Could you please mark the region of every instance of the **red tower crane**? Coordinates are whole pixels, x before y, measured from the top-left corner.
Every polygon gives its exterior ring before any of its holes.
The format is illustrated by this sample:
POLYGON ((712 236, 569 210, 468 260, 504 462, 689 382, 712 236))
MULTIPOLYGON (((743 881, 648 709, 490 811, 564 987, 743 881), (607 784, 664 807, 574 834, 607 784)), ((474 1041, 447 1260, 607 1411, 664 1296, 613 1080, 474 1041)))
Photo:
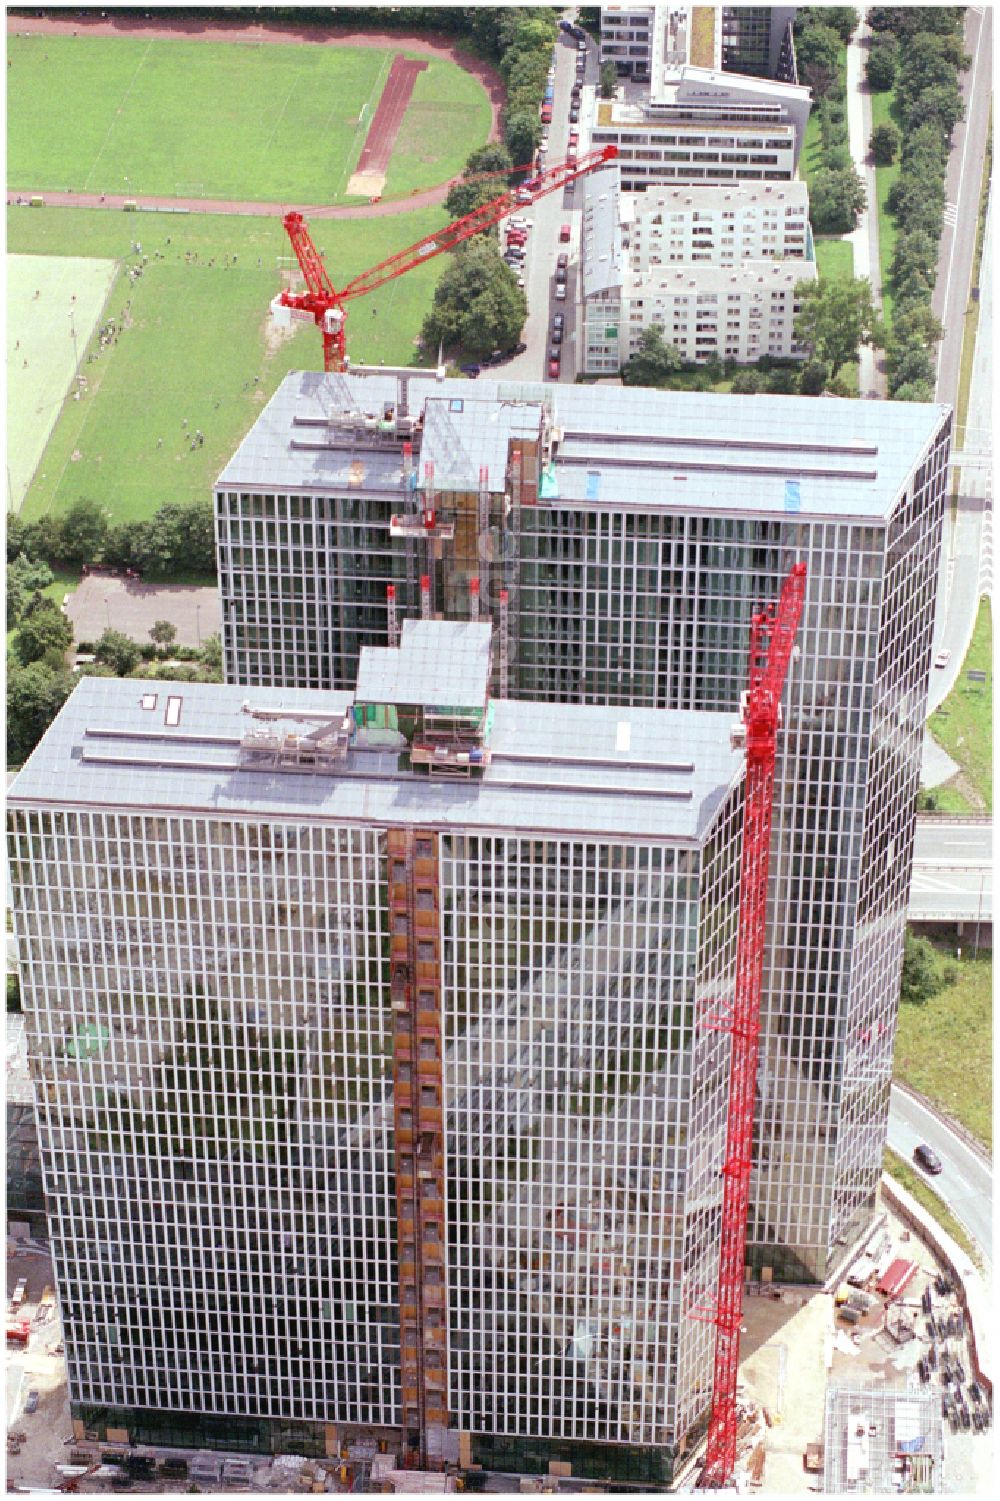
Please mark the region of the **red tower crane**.
POLYGON ((799 561, 787 575, 777 606, 771 605, 752 616, 748 689, 741 712, 746 744, 746 773, 735 992, 732 1010, 724 1023, 732 1038, 719 1271, 714 1319, 716 1326, 712 1408, 701 1487, 718 1489, 732 1478, 736 1455, 736 1395, 756 1081, 776 744, 781 696, 804 603, 806 564, 799 561))
MULTIPOLYGON (((325 371, 344 369, 346 358, 345 324, 347 315, 346 302, 367 294, 436 255, 452 249, 475 234, 500 221, 519 204, 530 204, 614 158, 619 148, 609 145, 584 155, 574 162, 564 161, 530 177, 520 189, 509 188, 475 210, 358 275, 340 290, 335 289, 302 215, 292 211, 282 219, 308 288, 304 293, 281 292, 278 300, 283 306, 311 315, 322 333, 325 371)), ((485 175, 507 177, 509 173, 485 175)), ((531 171, 531 167, 512 170, 531 171)))

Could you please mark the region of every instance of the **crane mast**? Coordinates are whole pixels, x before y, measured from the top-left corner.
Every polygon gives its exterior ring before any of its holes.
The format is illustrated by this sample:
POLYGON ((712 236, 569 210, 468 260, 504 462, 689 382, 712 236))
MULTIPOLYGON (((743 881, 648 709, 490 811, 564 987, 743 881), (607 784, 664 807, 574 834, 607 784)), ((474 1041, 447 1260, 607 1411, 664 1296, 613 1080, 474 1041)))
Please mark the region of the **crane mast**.
POLYGON ((755 1094, 758 1063, 761 993, 777 731, 780 723, 780 701, 804 603, 806 564, 795 563, 785 580, 779 602, 752 615, 748 687, 741 713, 746 743, 746 774, 734 1005, 726 1027, 732 1036, 719 1269, 715 1315, 716 1333, 712 1406, 705 1463, 699 1485, 718 1489, 732 1479, 736 1456, 736 1401, 755 1094))
MULTIPOLYGON (((367 294, 439 254, 450 250, 509 215, 519 202, 528 205, 615 158, 619 148, 609 144, 574 161, 562 161, 530 177, 519 190, 509 188, 476 209, 363 272, 338 291, 334 287, 301 213, 291 212, 285 215, 283 221, 308 289, 305 293, 282 292, 278 299, 281 305, 312 316, 322 333, 325 371, 338 371, 346 368, 346 302, 367 294)), ((513 171, 532 171, 524 166, 513 171)), ((505 173, 487 176, 509 176, 505 173)))

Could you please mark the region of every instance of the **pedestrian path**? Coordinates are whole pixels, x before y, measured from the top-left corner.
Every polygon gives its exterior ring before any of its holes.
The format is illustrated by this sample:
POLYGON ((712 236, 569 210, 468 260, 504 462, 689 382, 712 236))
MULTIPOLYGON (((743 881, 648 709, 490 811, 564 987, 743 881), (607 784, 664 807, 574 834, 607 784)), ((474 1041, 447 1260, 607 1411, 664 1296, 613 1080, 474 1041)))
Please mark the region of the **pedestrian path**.
MULTIPOLYGON (((877 190, 875 170, 870 160, 871 109, 864 69, 870 35, 866 21, 862 19, 848 43, 846 65, 847 118, 851 156, 865 187, 866 206, 853 233, 848 237, 853 249, 854 277, 870 279, 876 308, 881 305, 881 283, 878 240, 877 190)), ((859 395, 864 396, 886 396, 885 378, 879 369, 875 350, 864 344, 859 351, 859 395)))

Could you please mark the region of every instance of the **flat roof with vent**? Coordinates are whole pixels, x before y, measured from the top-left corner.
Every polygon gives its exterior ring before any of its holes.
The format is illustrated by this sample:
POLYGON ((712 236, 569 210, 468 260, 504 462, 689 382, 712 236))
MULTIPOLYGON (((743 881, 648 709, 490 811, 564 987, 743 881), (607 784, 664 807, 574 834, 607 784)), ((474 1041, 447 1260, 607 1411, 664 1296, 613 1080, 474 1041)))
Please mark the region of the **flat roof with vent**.
POLYGON ((428 708, 446 705, 469 709, 485 707, 488 693, 491 663, 492 626, 486 623, 407 619, 402 624, 399 648, 362 647, 355 698, 360 704, 409 705, 428 708))
POLYGON ((478 781, 437 781, 401 768, 400 751, 383 745, 354 746, 329 774, 240 767, 240 747, 245 734, 248 693, 258 718, 271 707, 293 722, 321 714, 336 718, 348 715, 354 695, 313 690, 185 683, 182 722, 172 729, 142 707, 142 695, 156 692, 164 703, 174 684, 87 677, 77 687, 7 792, 10 807, 79 808, 142 813, 173 812, 211 817, 344 823, 374 827, 413 825, 460 831, 469 829, 611 836, 695 845, 702 842, 728 792, 742 774, 743 754, 730 747, 731 714, 640 709, 617 706, 541 704, 494 700, 490 761, 478 781))
MULTIPOLYGON (((626 506, 634 509, 781 516, 788 511, 785 481, 802 480, 799 509, 803 517, 884 519, 890 512, 951 411, 946 405, 763 395, 742 396, 488 378, 485 372, 478 380, 410 378, 409 411, 421 417, 427 402, 461 400, 463 466, 470 474, 520 403, 527 425, 535 424, 538 405, 547 407, 551 432, 563 431, 545 501, 549 506, 626 506)), ((328 377, 312 371, 289 374, 218 481, 218 488, 350 495, 350 489, 325 469, 323 457, 289 447, 295 415, 321 415, 329 408, 328 377)), ((376 410, 396 399, 396 378, 380 375, 336 377, 363 407, 376 410)), ((402 495, 401 460, 396 456, 396 493, 402 495)))

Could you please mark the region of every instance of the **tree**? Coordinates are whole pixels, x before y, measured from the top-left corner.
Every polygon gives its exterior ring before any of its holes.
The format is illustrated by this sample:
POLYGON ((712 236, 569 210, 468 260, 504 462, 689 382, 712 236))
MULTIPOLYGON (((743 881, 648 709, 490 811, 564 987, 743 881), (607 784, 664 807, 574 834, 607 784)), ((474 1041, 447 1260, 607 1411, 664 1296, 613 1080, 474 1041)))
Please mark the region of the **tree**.
POLYGON ((177 636, 177 627, 172 623, 165 620, 157 620, 149 629, 148 634, 156 646, 166 649, 173 645, 177 636))
POLYGON ((829 91, 838 74, 843 46, 835 30, 826 25, 815 23, 807 26, 796 38, 795 50, 799 76, 810 87, 817 98, 823 98, 829 91))
POLYGON ((833 171, 822 168, 815 174, 811 198, 811 216, 814 232, 822 234, 842 234, 851 232, 856 226, 858 216, 864 208, 866 201, 864 186, 854 167, 833 171))
POLYGON ((894 339, 887 352, 887 367, 890 389, 893 394, 900 388, 915 383, 932 384, 934 376, 934 363, 929 351, 920 339, 900 341, 894 339))
POLYGON ((746 367, 737 371, 733 378, 731 388, 733 394, 758 394, 766 391, 768 383, 766 376, 756 369, 751 367, 746 367))
POLYGON ((105 560, 110 566, 133 569, 141 573, 148 569, 152 561, 150 546, 152 523, 137 521, 128 521, 111 528, 105 546, 105 560))
POLYGON ((223 656, 221 638, 217 632, 205 638, 201 652, 201 660, 205 670, 205 675, 213 680, 222 681, 223 656))
POLYGON ((618 75, 615 63, 608 59, 601 65, 600 80, 600 86, 601 96, 604 100, 613 98, 616 92, 618 81, 618 75))
POLYGON ((628 361, 622 371, 623 384, 630 385, 654 387, 668 384, 670 377, 680 369, 682 362, 680 352, 672 345, 665 342, 663 325, 653 324, 641 333, 638 351, 628 361))
POLYGON ((34 560, 24 553, 20 553, 7 566, 7 630, 12 629, 34 595, 43 590, 52 582, 52 570, 43 559, 34 560))
POLYGON ((855 358, 860 344, 879 345, 884 336, 872 302, 871 286, 866 278, 798 283, 794 292, 800 308, 794 319, 795 337, 816 357, 830 364, 830 379, 834 379, 842 365, 855 358))
POLYGON ((892 392, 892 400, 897 401, 920 402, 924 403, 932 402, 934 398, 934 392, 932 384, 928 381, 916 381, 904 384, 892 392))
POLYGON ((820 13, 824 24, 835 30, 841 40, 846 46, 857 27, 859 22, 859 12, 853 7, 841 6, 821 7, 820 13))
POLYGON ((958 86, 954 79, 922 91, 918 100, 906 114, 907 125, 913 127, 922 122, 936 121, 945 140, 949 140, 955 126, 964 116, 964 107, 958 86))
POLYGON ((502 261, 493 240, 477 239, 467 243, 454 255, 438 283, 431 311, 423 323, 422 336, 424 344, 434 349, 441 342, 448 348, 459 347, 473 354, 487 354, 496 348, 507 349, 517 342, 527 314, 527 302, 510 269, 502 261))
POLYGON ((899 287, 908 282, 917 281, 928 290, 932 289, 936 279, 937 259, 937 242, 929 235, 920 230, 898 233, 889 273, 895 286, 899 287))
POLYGON ((824 389, 829 372, 828 367, 822 360, 813 359, 804 365, 800 378, 799 385, 800 394, 810 396, 819 396, 824 389))
POLYGON ((54 601, 36 592, 26 608, 15 641, 15 650, 21 665, 27 665, 45 658, 61 660, 73 641, 73 634, 71 624, 54 601))
MULTIPOLYGON (((452 186, 445 200, 445 208, 451 220, 463 218, 494 198, 504 191, 503 180, 470 181, 462 180, 452 186)), ((479 233, 489 233, 495 226, 487 224, 479 233)))
MULTIPOLYGON (((547 51, 543 53, 534 52, 515 57, 507 75, 508 90, 512 93, 527 91, 540 98, 544 94, 549 62, 549 55, 547 51)), ((508 52, 507 57, 514 56, 508 52)))
POLYGON ((899 133, 895 125, 888 121, 875 126, 870 139, 870 149, 874 162, 878 165, 888 166, 892 164, 899 148, 899 133))
POLYGON ((537 146, 541 138, 541 129, 539 117, 536 112, 519 111, 512 114, 506 119, 505 130, 505 140, 514 162, 521 167, 532 161, 537 146))
MULTIPOLYGON (((463 170, 465 176, 481 173, 511 173, 514 163, 509 150, 502 142, 490 142, 471 153, 463 170)), ((503 184, 497 183, 498 191, 502 188, 503 184)))
POLYGON ((927 938, 919 937, 907 929, 904 940, 904 950, 901 975, 900 999, 903 1003, 921 1005, 938 993, 943 987, 944 982, 939 970, 938 961, 933 946, 927 938))
POLYGON ((17 766, 23 764, 62 706, 74 686, 73 676, 64 668, 56 672, 41 662, 34 662, 22 668, 12 661, 8 663, 7 684, 7 765, 17 766))
POLYGON ((25 524, 17 513, 8 510, 6 518, 6 536, 7 558, 8 564, 16 558, 24 551, 26 531, 25 524))
POLYGON ((7 973, 6 980, 6 1011, 10 1013, 20 1013, 22 1009, 21 1004, 20 976, 16 973, 7 973))
POLYGON ((147 536, 151 566, 162 574, 183 571, 207 574, 215 572, 214 516, 211 500, 182 504, 168 502, 160 506, 150 524, 147 536))
POLYGON ((95 646, 95 659, 98 664, 111 668, 117 677, 126 677, 135 669, 141 658, 140 645, 121 632, 110 628, 104 631, 95 646))
POLYGON ((108 522, 104 509, 93 499, 82 497, 73 502, 62 519, 62 559, 68 562, 80 564, 90 564, 101 561, 108 530, 108 522))
POLYGON ((866 68, 866 75, 870 88, 876 92, 889 91, 892 87, 898 62, 899 44, 895 36, 890 33, 872 36, 866 68))

